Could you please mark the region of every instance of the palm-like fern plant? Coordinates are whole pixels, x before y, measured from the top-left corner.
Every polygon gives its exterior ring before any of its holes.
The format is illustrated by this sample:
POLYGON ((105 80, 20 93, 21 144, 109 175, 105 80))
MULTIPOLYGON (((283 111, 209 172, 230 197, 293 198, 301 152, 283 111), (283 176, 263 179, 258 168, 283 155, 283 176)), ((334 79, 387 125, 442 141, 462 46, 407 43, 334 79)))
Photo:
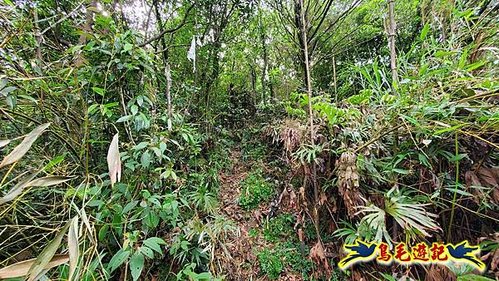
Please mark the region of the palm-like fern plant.
POLYGON ((429 204, 422 204, 414 200, 406 193, 402 192, 394 188, 385 194, 385 205, 383 209, 371 203, 364 206, 359 207, 357 214, 365 214, 361 221, 361 224, 366 224, 376 233, 375 240, 379 241, 384 240, 391 244, 392 241, 386 226, 386 219, 387 215, 391 216, 404 231, 412 238, 416 236, 430 236, 430 232, 441 230, 435 221, 436 215, 426 211, 424 207, 429 204))

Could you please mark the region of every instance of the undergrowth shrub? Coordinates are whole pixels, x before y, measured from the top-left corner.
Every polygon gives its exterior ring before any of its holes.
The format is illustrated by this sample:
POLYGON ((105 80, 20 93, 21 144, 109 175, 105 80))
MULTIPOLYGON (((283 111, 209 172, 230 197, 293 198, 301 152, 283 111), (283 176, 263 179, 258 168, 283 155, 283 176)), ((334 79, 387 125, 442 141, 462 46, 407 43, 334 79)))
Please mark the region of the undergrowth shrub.
POLYGON ((244 209, 248 210, 256 208, 260 203, 268 201, 274 193, 274 189, 272 184, 265 179, 261 170, 254 170, 248 174, 246 178, 241 182, 241 194, 239 200, 239 205, 244 209))

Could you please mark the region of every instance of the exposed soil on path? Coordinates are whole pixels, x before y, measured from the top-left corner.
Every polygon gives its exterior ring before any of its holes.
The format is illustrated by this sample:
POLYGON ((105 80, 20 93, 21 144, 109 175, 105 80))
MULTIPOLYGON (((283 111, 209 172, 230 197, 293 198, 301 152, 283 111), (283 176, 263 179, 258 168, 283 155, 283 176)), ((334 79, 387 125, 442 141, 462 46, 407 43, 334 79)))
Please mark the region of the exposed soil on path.
POLYGON ((221 172, 219 175, 221 186, 219 194, 219 200, 221 204, 221 211, 236 224, 237 230, 229 239, 227 244, 228 255, 227 259, 223 265, 223 272, 229 280, 257 280, 258 272, 258 262, 254 252, 256 239, 250 237, 248 232, 251 227, 257 225, 256 220, 251 218, 250 214, 244 210, 239 206, 238 201, 241 192, 240 183, 248 175, 248 168, 241 160, 241 152, 236 149, 231 152, 230 158, 232 163, 231 171, 227 172, 221 172))
MULTIPOLYGON (((226 249, 223 253, 219 251, 220 255, 225 255, 225 258, 218 258, 224 262, 219 265, 222 272, 228 280, 269 280, 266 275, 261 275, 257 255, 258 251, 273 246, 261 236, 252 236, 249 234, 251 229, 263 229, 266 218, 266 212, 268 209, 268 204, 261 204, 259 208, 251 211, 246 211, 240 207, 238 201, 241 194, 241 182, 246 178, 252 167, 253 163, 245 163, 242 159, 242 154, 240 150, 236 148, 231 151, 230 158, 232 165, 231 170, 220 172, 219 177, 221 185, 219 195, 220 209, 225 216, 234 222, 237 231, 231 235, 225 243, 226 249)), ((301 276, 283 273, 278 280, 302 280, 301 276)))

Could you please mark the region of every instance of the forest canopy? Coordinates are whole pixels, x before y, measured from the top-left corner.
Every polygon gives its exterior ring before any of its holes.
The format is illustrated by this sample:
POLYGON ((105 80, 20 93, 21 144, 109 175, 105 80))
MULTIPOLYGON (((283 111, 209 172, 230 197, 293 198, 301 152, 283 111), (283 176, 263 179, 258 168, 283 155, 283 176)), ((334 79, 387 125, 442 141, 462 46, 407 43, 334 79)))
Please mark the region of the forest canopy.
POLYGON ((0 280, 482 280, 499 279, 499 3, 489 0, 134 0, 4 0, 0 2, 0 280), (372 258, 345 267, 354 250, 372 258), (401 263, 404 252, 409 262, 401 263))

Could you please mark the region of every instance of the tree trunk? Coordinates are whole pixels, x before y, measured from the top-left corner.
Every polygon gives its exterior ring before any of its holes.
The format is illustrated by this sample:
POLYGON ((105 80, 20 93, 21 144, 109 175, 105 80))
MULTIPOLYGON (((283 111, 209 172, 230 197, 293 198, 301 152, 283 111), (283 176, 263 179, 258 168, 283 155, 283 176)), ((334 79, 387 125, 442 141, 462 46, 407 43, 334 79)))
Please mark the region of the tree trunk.
POLYGON ((262 22, 261 7, 259 9, 259 15, 260 35, 260 39, 262 47, 263 63, 261 79, 262 89, 262 99, 265 104, 266 98, 266 92, 267 86, 266 79, 268 71, 268 53, 266 43, 266 39, 265 28, 262 22))
POLYGON ((388 14, 389 19, 388 30, 388 38, 390 53, 390 64, 392 75, 392 84, 396 85, 397 83, 398 85, 398 76, 396 60, 397 58, 395 45, 396 27, 394 12, 394 4, 395 4, 394 0, 388 0, 388 6, 389 12, 388 10, 389 16, 388 14))

